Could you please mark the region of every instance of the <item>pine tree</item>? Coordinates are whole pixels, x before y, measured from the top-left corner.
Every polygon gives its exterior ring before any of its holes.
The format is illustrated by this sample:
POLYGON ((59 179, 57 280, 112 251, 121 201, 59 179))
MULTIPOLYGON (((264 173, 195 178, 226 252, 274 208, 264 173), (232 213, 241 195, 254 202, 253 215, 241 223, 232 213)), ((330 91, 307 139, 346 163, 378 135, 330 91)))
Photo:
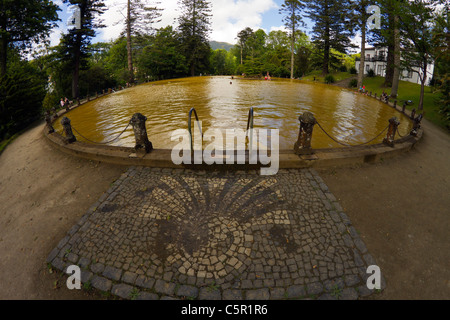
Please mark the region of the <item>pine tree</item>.
POLYGON ((363 83, 364 74, 365 56, 365 48, 367 29, 367 23, 369 16, 366 10, 369 4, 369 0, 356 0, 351 3, 351 8, 353 12, 352 22, 355 26, 355 30, 361 30, 361 50, 360 63, 358 73, 357 84, 357 88, 362 87, 363 83))
POLYGON ((247 27, 239 32, 237 36, 238 42, 238 46, 240 49, 240 64, 243 65, 243 60, 247 57, 248 49, 248 40, 252 38, 254 34, 254 30, 249 27, 247 27))
POLYGON ((308 0, 306 12, 308 17, 315 23, 312 32, 312 39, 318 49, 323 53, 322 70, 323 75, 329 74, 329 66, 330 62, 331 48, 341 52, 346 52, 346 49, 352 46, 349 38, 352 34, 352 32, 348 26, 349 22, 349 11, 350 9, 349 0, 308 0))
POLYGON ((95 29, 105 27, 96 19, 105 12, 106 7, 102 0, 62 0, 66 3, 70 3, 72 5, 78 6, 80 15, 81 29, 74 28, 69 30, 67 34, 63 36, 60 46, 60 53, 63 57, 63 60, 71 66, 72 66, 72 98, 79 98, 79 81, 80 69, 86 65, 87 59, 89 56, 89 51, 88 47, 91 43, 91 39, 97 35, 95 29))
POLYGON ((298 0, 285 0, 281 7, 279 12, 284 15, 283 21, 286 27, 289 31, 289 34, 291 42, 291 79, 295 78, 294 77, 294 67, 295 51, 296 35, 298 30, 300 26, 304 26, 304 22, 302 21, 302 17, 300 13, 306 5, 302 1, 298 0))
POLYGON ((395 4, 400 0, 377 0, 374 4, 380 7, 382 15, 381 16, 381 29, 372 31, 372 36, 369 41, 378 45, 387 47, 385 78, 383 86, 387 87, 391 87, 391 97, 394 98, 397 96, 400 74, 400 37, 398 27, 398 14, 395 9, 395 4))
POLYGON ((150 4, 147 0, 127 0, 127 13, 125 30, 126 28, 127 47, 128 61, 129 83, 132 84, 135 82, 134 76, 133 57, 133 51, 132 36, 149 36, 153 30, 152 25, 160 21, 161 13, 162 9, 157 8, 160 2, 150 4))
POLYGON ((179 25, 178 29, 181 37, 182 44, 189 68, 191 76, 195 76, 197 69, 207 69, 209 62, 210 47, 208 41, 211 22, 210 20, 211 14, 210 2, 203 0, 179 0, 179 5, 182 11, 181 15, 178 19, 179 25))
POLYGON ((411 1, 396 4, 396 9, 399 19, 399 29, 402 36, 402 45, 403 49, 402 54, 402 62, 407 70, 417 72, 421 83, 421 87, 420 96, 418 104, 418 110, 423 110, 424 88, 429 75, 427 71, 429 65, 432 61, 434 51, 432 39, 433 31, 433 4, 426 0, 411 0, 411 1))

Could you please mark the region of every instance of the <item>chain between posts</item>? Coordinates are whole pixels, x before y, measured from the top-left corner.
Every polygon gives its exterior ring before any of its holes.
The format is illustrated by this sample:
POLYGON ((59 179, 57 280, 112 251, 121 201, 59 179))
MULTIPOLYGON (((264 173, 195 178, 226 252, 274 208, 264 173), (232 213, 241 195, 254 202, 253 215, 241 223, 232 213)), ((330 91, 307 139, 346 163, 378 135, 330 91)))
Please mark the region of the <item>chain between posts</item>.
POLYGON ((339 141, 334 138, 325 131, 318 121, 316 121, 317 124, 322 131, 331 139, 335 142, 341 145, 349 147, 356 146, 360 146, 368 144, 372 142, 381 136, 389 127, 389 125, 376 136, 372 139, 364 143, 353 145, 347 144, 339 141))
POLYGON ((118 139, 124 134, 131 124, 131 121, 130 121, 124 130, 115 138, 111 140, 104 142, 96 142, 89 139, 84 136, 77 130, 72 125, 72 129, 79 135, 84 139, 88 141, 89 142, 100 145, 106 145, 117 140, 118 139))

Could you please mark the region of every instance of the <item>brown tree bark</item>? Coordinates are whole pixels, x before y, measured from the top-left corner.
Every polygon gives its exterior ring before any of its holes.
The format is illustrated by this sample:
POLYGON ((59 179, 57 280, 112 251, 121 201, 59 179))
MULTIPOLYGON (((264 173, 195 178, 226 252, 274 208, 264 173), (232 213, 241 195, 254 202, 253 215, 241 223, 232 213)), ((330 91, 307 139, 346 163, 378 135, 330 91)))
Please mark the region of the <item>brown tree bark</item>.
POLYGON ((128 65, 129 79, 129 83, 132 84, 134 83, 134 71, 133 62, 132 49, 131 28, 131 0, 127 0, 127 19, 126 23, 127 23, 126 31, 127 37, 127 49, 128 65))
POLYGON ((401 61, 400 42, 400 38, 398 26, 398 16, 396 16, 394 20, 395 20, 394 41, 394 69, 392 81, 391 94, 390 96, 393 98, 396 98, 398 94, 398 90, 400 77, 400 65, 401 61))

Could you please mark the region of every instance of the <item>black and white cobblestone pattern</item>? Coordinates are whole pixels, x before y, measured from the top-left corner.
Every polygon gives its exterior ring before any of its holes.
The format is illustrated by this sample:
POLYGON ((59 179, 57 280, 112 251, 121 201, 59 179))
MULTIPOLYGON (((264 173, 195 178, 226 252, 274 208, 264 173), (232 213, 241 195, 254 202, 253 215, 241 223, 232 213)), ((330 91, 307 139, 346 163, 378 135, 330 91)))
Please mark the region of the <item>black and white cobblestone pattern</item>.
MULTIPOLYGON (((280 170, 276 176, 260 176, 256 171, 216 172, 170 169, 131 167, 111 187, 68 232, 48 257, 47 262, 61 271, 74 264, 81 268, 81 280, 99 290, 110 293, 124 299, 176 299, 225 300, 314 299, 357 299, 374 293, 366 287, 367 266, 377 264, 334 196, 314 169, 280 170)), ((382 289, 386 286, 382 277, 382 289)))

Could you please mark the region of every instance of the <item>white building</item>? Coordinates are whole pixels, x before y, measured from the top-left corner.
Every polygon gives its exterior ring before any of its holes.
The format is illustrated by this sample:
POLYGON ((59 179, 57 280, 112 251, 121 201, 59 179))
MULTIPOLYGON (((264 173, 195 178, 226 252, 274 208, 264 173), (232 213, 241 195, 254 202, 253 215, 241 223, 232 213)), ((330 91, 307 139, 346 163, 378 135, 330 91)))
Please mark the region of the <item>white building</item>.
MULTIPOLYGON (((365 49, 365 66, 364 70, 366 75, 371 68, 377 76, 385 76, 387 62, 386 61, 388 51, 387 47, 370 47, 365 49)), ((414 83, 421 84, 420 78, 418 73, 413 71, 403 70, 400 76, 400 80, 408 81, 414 83)), ((429 80, 431 80, 433 76, 434 67, 434 63, 430 63, 427 68, 427 80, 425 84, 428 85, 429 80)), ((356 70, 359 71, 360 62, 358 58, 355 65, 356 70)), ((413 69, 419 71, 422 75, 422 71, 417 68, 413 69)))

